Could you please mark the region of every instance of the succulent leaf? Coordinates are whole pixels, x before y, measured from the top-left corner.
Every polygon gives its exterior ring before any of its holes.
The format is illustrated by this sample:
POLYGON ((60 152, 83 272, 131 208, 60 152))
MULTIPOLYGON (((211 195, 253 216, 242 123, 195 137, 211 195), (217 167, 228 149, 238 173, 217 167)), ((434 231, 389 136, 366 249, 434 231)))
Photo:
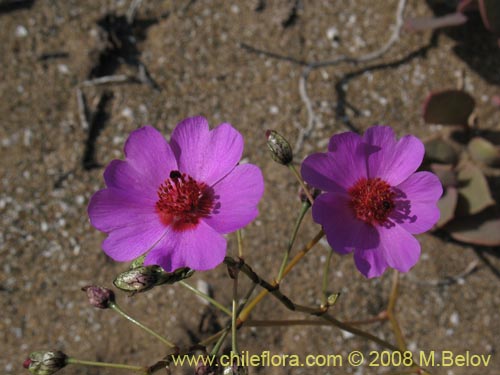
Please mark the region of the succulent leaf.
POLYGON ((493 208, 477 215, 466 217, 459 220, 455 220, 446 227, 447 232, 456 240, 477 245, 488 246, 500 246, 500 216, 498 210, 493 208))
POLYGON ((458 160, 459 156, 457 151, 453 145, 449 142, 441 138, 435 138, 425 142, 425 146, 426 158, 430 161, 447 164, 456 164, 458 160))
POLYGON ((461 186, 458 190, 460 195, 459 198, 457 213, 461 215, 473 215, 478 213, 490 206, 496 204, 492 197, 487 181, 481 170, 476 166, 469 162, 465 162, 458 166, 458 179, 461 186))
POLYGON ((450 89, 431 93, 429 94, 424 103, 423 113, 424 121, 427 123, 431 123, 447 125, 467 125, 468 119, 475 107, 475 102, 471 95, 461 90, 450 89))
POLYGON ((481 137, 475 137, 468 143, 468 150, 470 154, 473 159, 491 167, 495 167, 500 166, 500 149, 485 139, 481 137))
POLYGON ((436 228, 441 228, 449 222, 455 217, 455 212, 457 204, 458 198, 458 193, 456 187, 449 187, 445 190, 444 194, 438 202, 438 206, 440 211, 440 218, 437 224, 436 223, 436 228))

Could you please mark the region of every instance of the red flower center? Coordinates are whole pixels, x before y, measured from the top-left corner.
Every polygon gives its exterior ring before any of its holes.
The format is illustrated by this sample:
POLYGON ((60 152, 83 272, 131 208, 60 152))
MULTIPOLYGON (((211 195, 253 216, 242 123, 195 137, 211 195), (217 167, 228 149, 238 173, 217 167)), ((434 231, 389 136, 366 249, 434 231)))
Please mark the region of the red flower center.
POLYGON ((388 217, 395 207, 394 200, 395 194, 388 183, 378 178, 374 178, 370 179, 362 178, 355 183, 348 191, 351 197, 351 201, 350 204, 354 211, 357 218, 371 224, 377 224, 382 225, 387 221, 388 217))
POLYGON ((159 199, 156 203, 156 208, 162 222, 166 225, 172 225, 174 230, 181 231, 195 227, 199 222, 200 218, 209 216, 214 205, 214 197, 213 190, 204 183, 196 181, 192 177, 175 170, 170 172, 170 178, 160 185, 158 192, 159 199))

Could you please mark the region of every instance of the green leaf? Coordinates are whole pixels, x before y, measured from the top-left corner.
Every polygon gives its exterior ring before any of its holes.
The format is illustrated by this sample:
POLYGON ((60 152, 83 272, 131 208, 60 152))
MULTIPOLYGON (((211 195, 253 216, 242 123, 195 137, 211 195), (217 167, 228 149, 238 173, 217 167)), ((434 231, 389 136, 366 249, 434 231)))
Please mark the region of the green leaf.
POLYGON ((470 162, 462 162, 458 168, 458 179, 460 186, 458 190, 460 194, 457 213, 464 215, 472 215, 478 213, 487 207, 495 204, 495 202, 492 198, 490 190, 486 179, 481 170, 470 162))
POLYGON ((485 139, 480 137, 475 137, 469 142, 468 146, 468 150, 470 154, 473 159, 491 167, 500 166, 500 149, 485 139))
POLYGON ((469 117, 473 111, 475 106, 475 102, 473 98, 464 91, 453 89, 430 93, 424 103, 423 113, 424 121, 427 123, 431 123, 447 125, 467 125, 469 117))

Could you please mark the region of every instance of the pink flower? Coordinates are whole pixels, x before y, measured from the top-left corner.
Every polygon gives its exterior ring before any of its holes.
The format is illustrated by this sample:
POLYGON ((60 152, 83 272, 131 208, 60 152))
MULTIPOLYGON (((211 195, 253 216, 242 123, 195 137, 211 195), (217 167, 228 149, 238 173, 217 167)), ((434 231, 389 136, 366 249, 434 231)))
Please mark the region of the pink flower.
POLYGON ((341 254, 353 252, 356 266, 363 275, 369 278, 380 276, 388 266, 405 273, 415 265, 420 255, 420 244, 412 235, 428 231, 439 219, 438 200, 442 194, 442 187, 437 177, 429 172, 415 172, 422 162, 424 154, 424 145, 416 137, 408 135, 397 141, 392 128, 385 126, 375 126, 367 130, 363 137, 351 132, 336 135, 331 138, 327 152, 312 154, 304 160, 301 171, 305 181, 311 185, 324 191, 315 201, 312 208, 313 219, 323 226, 328 242, 335 251, 341 254))
POLYGON ((93 226, 108 234, 102 245, 104 252, 116 261, 130 261, 146 253, 145 265, 159 265, 168 272, 184 267, 200 270, 212 269, 222 262, 226 253, 226 240, 223 235, 246 226, 258 215, 257 205, 263 194, 264 186, 262 174, 259 168, 252 164, 237 165, 243 153, 243 137, 229 124, 222 124, 210 131, 208 123, 203 117, 193 117, 183 121, 175 127, 169 143, 154 127, 146 126, 131 133, 125 145, 125 160, 113 160, 105 170, 104 177, 107 187, 93 195, 87 210, 93 226))

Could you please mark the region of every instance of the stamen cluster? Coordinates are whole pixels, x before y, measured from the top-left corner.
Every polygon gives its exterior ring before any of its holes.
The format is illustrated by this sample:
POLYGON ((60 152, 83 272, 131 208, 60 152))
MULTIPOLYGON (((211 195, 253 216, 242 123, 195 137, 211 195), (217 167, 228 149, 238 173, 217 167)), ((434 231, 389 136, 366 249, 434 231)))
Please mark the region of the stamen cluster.
POLYGON ((395 206, 394 201, 395 194, 388 183, 379 178, 370 178, 372 179, 361 178, 347 191, 351 197, 350 204, 354 211, 357 218, 371 224, 377 224, 381 225, 385 223, 395 206))
POLYGON ((160 185, 158 192, 158 200, 156 203, 156 208, 163 222, 167 225, 172 224, 174 230, 182 231, 190 228, 196 225, 201 218, 209 216, 213 207, 214 198, 210 188, 204 182, 198 182, 184 173, 175 170, 170 172, 170 178, 160 185))

